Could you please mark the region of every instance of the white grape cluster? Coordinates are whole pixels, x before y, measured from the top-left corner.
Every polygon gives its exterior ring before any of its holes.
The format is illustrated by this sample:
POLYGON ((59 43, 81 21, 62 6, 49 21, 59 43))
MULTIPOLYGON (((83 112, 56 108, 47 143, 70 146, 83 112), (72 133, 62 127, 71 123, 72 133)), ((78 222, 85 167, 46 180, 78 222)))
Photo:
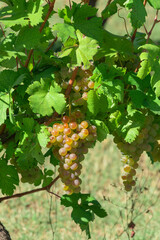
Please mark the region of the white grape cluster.
POLYGON ((66 115, 62 117, 62 123, 54 123, 52 127, 47 127, 50 134, 50 142, 48 143, 48 147, 53 149, 53 154, 58 158, 60 162, 58 172, 59 170, 59 175, 61 179, 64 184, 63 188, 66 193, 67 194, 77 193, 81 191, 80 187, 81 181, 80 177, 82 167, 81 162, 84 158, 84 154, 88 153, 88 148, 93 146, 97 138, 97 130, 95 126, 90 124, 89 122, 84 120, 78 123, 72 116, 71 118, 66 115))
POLYGON ((157 141, 157 137, 159 128, 159 124, 154 123, 154 119, 153 115, 147 115, 146 118, 145 124, 143 128, 140 132, 138 136, 136 138, 131 144, 127 143, 123 140, 122 140, 117 136, 115 136, 114 141, 117 145, 118 149, 119 148, 123 155, 121 160, 123 164, 123 167, 122 178, 125 188, 126 191, 130 191, 132 188, 132 186, 135 186, 135 180, 133 180, 133 178, 136 174, 136 170, 138 167, 138 161, 141 155, 144 151, 149 152, 151 152, 152 148, 152 144, 153 144, 157 141))

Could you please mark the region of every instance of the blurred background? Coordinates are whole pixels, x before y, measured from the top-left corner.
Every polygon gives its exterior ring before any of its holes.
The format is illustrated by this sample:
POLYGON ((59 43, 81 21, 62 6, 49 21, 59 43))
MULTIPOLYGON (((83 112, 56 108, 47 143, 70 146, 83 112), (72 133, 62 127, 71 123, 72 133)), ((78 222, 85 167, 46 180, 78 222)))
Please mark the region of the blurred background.
MULTIPOLYGON (((120 179, 121 169, 121 165, 120 161, 121 155, 112 140, 111 135, 102 143, 97 143, 94 149, 90 150, 83 162, 82 181, 82 193, 91 193, 102 204, 103 208, 107 211, 108 215, 105 219, 95 219, 95 221, 91 226, 92 240, 126 240, 131 239, 132 232, 130 225, 136 224, 134 229, 135 233, 134 240, 160 240, 160 203, 159 199, 160 195, 160 164, 156 162, 153 166, 145 153, 140 160, 140 167, 137 171, 137 184, 132 192, 127 193, 123 190, 123 186, 120 179)), ((0 208, 0 219, 10 233, 13 240, 78 240, 85 240, 86 236, 72 220, 70 216, 70 210, 60 206, 60 201, 46 192, 40 192, 20 199, 12 200, 1 203, 0 208)), ((130 33, 131 27, 127 18, 128 12, 123 10, 119 10, 119 16, 115 15, 110 18, 105 25, 105 29, 115 34, 122 35, 126 35, 126 30, 124 26, 124 21, 120 16, 126 19, 127 28, 130 33)), ((147 5, 147 11, 148 15, 146 27, 150 31, 156 12, 147 5)), ((159 24, 158 23, 153 32, 152 39, 157 42, 160 40, 159 24)), ((98 15, 103 10, 106 4, 106 0, 97 0, 98 15)), ((18 188, 16 192, 26 191, 34 188, 34 186, 28 184, 24 184, 18 188)), ((62 195, 61 184, 59 180, 53 188, 53 192, 62 195)), ((63 0, 56 1, 55 10, 62 8, 69 2, 63 0)), ((51 24, 59 21, 56 13, 51 20, 51 24)), ((46 161, 45 166, 49 166, 49 161, 46 161)), ((139 30, 144 32, 143 28, 139 30)), ((57 175, 57 169, 54 174, 57 175)), ((3 5, 0 2, 0 7, 3 5)))

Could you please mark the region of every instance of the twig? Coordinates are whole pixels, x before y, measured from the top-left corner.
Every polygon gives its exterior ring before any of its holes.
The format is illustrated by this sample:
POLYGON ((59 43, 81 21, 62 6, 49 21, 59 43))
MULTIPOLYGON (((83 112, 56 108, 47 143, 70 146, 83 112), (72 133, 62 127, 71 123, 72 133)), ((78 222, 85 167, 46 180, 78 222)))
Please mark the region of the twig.
POLYGON ((123 19, 124 20, 125 28, 126 31, 128 36, 131 38, 130 34, 129 33, 127 28, 127 24, 125 18, 119 15, 119 11, 123 8, 119 8, 121 9, 118 9, 118 17, 123 19))
POLYGON ((55 0, 49 4, 49 9, 43 23, 42 24, 40 28, 40 31, 41 33, 50 15, 53 10, 55 4, 55 0))
MULTIPOLYGON (((59 174, 50 184, 44 187, 40 188, 25 192, 21 193, 15 194, 14 195, 0 198, 0 204, 2 201, 9 200, 15 198, 19 198, 24 196, 27 195, 42 191, 50 191, 50 189, 55 183, 59 178, 59 174)), ((57 197, 61 197, 57 195, 57 194, 53 194, 56 195, 57 197)))
POLYGON ((69 0, 69 4, 71 10, 72 9, 71 0, 69 0))
POLYGON ((148 31, 148 35, 146 43, 148 43, 149 39, 156 24, 156 23, 160 22, 157 20, 158 16, 158 9, 156 12, 156 15, 152 26, 149 32, 148 31))
POLYGON ((70 81, 69 79, 69 84, 66 90, 65 94, 66 98, 68 98, 70 94, 72 87, 76 77, 79 67, 76 67, 72 74, 70 81))
POLYGON ((53 45, 54 45, 58 38, 56 37, 50 45, 45 51, 46 52, 48 52, 53 45))
MULTIPOLYGON (((132 44, 136 36, 137 30, 138 29, 135 29, 131 38, 131 40, 132 44)), ((144 0, 143 5, 146 6, 147 0, 144 0)))
POLYGON ((25 66, 27 68, 31 58, 34 50, 32 49, 31 49, 28 56, 26 61, 25 66))
MULTIPOLYGON (((43 23, 42 24, 39 30, 40 32, 41 33, 50 15, 53 10, 55 4, 55 0, 53 2, 49 2, 49 9, 47 13, 43 23)), ((26 61, 25 66, 27 69, 30 60, 33 53, 33 49, 31 49, 29 53, 28 57, 26 61)))
POLYGON ((17 70, 18 72, 18 57, 16 57, 16 62, 17 70))
MULTIPOLYGON (((105 7, 106 8, 109 6, 112 1, 113 0, 108 0, 108 1, 105 7)), ((107 18, 105 19, 102 18, 103 20, 102 26, 104 26, 107 21, 107 18)))
POLYGON ((6 38, 6 36, 1 24, 0 23, 0 27, 2 31, 3 36, 6 38))

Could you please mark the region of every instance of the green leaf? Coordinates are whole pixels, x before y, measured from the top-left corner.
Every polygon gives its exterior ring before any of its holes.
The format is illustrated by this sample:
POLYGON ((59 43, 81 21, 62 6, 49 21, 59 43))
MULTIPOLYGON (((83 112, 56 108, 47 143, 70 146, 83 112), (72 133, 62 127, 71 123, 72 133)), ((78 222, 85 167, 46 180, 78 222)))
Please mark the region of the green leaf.
POLYGON ((44 116, 48 115, 49 117, 53 112, 53 107, 58 114, 64 113, 63 112, 66 106, 66 101, 64 95, 58 92, 56 87, 53 87, 50 82, 50 80, 45 80, 45 82, 42 78, 40 82, 36 81, 31 85, 29 87, 26 92, 30 95, 29 100, 31 108, 34 113, 38 113, 44 116))
POLYGON ((41 36, 40 32, 38 27, 34 27, 32 28, 28 27, 24 27, 23 29, 22 27, 17 37, 15 44, 16 49, 18 49, 18 50, 22 48, 30 49, 34 48, 39 44, 41 36))
POLYGON ((104 19, 108 18, 116 13, 117 13, 118 8, 117 5, 118 4, 121 6, 123 6, 123 3, 127 0, 114 0, 114 1, 110 3, 110 4, 106 6, 104 10, 102 11, 102 15, 103 19, 104 19))
POLYGON ((19 184, 19 179, 17 171, 14 166, 8 165, 7 164, 5 160, 1 159, 0 160, 0 170, 1 168, 0 175, 0 188, 2 192, 2 194, 11 195, 12 195, 15 189, 17 188, 14 186, 19 184))
POLYGON ((44 7, 42 6, 43 2, 43 0, 30 1, 26 2, 26 0, 11 0, 13 1, 9 3, 7 7, 4 7, 0 9, 0 22, 4 22, 2 23, 7 27, 12 27, 16 25, 26 26, 30 24, 32 26, 33 26, 37 25, 43 21, 42 16, 44 7))
POLYGON ((158 10, 160 9, 160 2, 157 0, 148 0, 147 2, 154 8, 158 10))
POLYGON ((92 90, 89 91, 87 96, 88 96, 87 102, 88 114, 91 115, 96 116, 99 110, 99 104, 100 104, 98 95, 97 95, 96 91, 92 90))
POLYGON ((41 126, 40 131, 37 132, 37 136, 40 146, 45 148, 46 147, 48 142, 49 142, 49 133, 46 126, 41 126))
POLYGON ((91 120, 92 124, 94 124, 97 128, 97 139, 100 143, 101 142, 106 139, 108 134, 109 134, 109 130, 105 123, 103 121, 97 120, 91 120))
POLYGON ((7 116, 7 110, 9 107, 9 94, 0 93, 0 125, 6 120, 7 116))
POLYGON ((145 21, 145 17, 147 16, 147 13, 144 6, 142 1, 140 0, 127 0, 125 3, 125 7, 130 10, 131 10, 131 11, 128 16, 130 19, 132 25, 135 29, 139 28, 143 25, 145 21))
POLYGON ((76 36, 74 27, 66 23, 58 23, 54 25, 53 28, 54 31, 57 31, 57 36, 61 39, 63 43, 67 41, 66 40, 70 37, 75 39, 77 38, 76 36))
POLYGON ((94 215, 96 214, 99 217, 103 218, 107 216, 107 214, 100 204, 96 199, 92 197, 88 194, 84 194, 78 193, 80 194, 72 194, 71 196, 65 195, 64 194, 61 198, 61 205, 63 205, 66 207, 72 207, 73 209, 71 215, 72 218, 77 225, 78 223, 82 231, 85 231, 88 238, 89 240, 91 237, 89 226, 89 223, 93 221, 95 217, 94 215))

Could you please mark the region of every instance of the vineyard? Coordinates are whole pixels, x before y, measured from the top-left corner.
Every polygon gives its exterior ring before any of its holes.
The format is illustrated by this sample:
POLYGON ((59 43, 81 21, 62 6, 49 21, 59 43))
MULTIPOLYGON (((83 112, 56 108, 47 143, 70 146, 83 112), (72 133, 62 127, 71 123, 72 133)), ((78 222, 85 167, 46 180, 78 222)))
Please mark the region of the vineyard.
MULTIPOLYGON (((155 235, 144 226, 143 237, 137 235, 135 219, 140 218, 145 219, 144 213, 150 213, 150 207, 158 204, 159 175, 160 147, 160 91, 159 87, 160 53, 158 30, 160 20, 158 16, 160 4, 157 0, 110 0, 105 3, 94 6, 93 1, 86 0, 73 2, 67 0, 66 5, 59 4, 54 0, 2 0, 0 7, 0 192, 0 202, 2 207, 13 202, 24 201, 25 197, 29 196, 26 207, 34 209, 31 205, 32 197, 43 193, 49 207, 49 223, 52 229, 49 239, 81 239, 81 229, 84 239, 97 239, 96 234, 102 239, 147 239, 159 239, 159 233, 155 235), (65 234, 60 236, 53 228, 53 224, 58 229, 56 217, 61 211, 59 205, 73 221, 65 234), (107 233, 95 231, 96 221, 107 222, 113 217, 107 233), (117 18, 121 25, 118 31, 112 27, 107 28, 113 17, 117 18), (76 236, 71 234, 72 224, 77 224, 80 228, 76 236), (149 195, 154 193, 155 199, 144 198, 147 190, 149 195), (55 199, 55 215, 51 215, 53 198, 55 199), (110 210, 110 205, 116 206, 117 212, 110 210), (114 197, 110 196, 109 185, 113 193, 114 197), (112 233, 112 229, 116 226, 118 230, 112 233), (148 174, 145 165, 151 169, 148 174), (149 12, 153 13, 153 18, 149 17, 149 12), (121 206, 117 201, 120 196, 121 206), (123 227, 117 227, 122 222, 123 227), (139 203, 136 210, 137 200, 139 203)), ((34 239, 39 235, 29 236, 29 231, 27 237, 16 239, 34 239)), ((46 235, 39 239, 48 239, 46 235)), ((43 221, 40 216, 40 226, 43 221)), ((12 205, 8 205, 10 210, 12 205)))

